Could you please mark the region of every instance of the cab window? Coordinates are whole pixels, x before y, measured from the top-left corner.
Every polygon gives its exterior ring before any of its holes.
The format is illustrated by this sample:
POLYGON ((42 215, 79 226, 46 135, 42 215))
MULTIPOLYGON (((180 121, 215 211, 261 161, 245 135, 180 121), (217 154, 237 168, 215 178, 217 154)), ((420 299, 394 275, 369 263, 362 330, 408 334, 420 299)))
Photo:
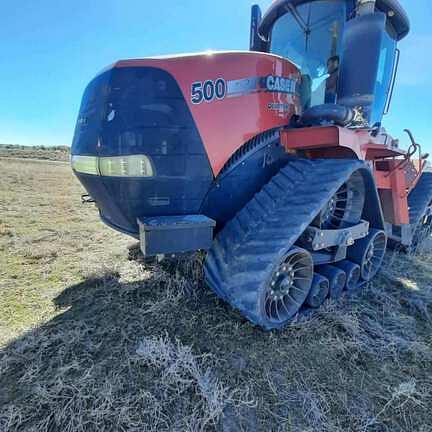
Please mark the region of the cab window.
POLYGON ((272 30, 270 51, 291 61, 300 69, 302 75, 301 96, 304 109, 325 103, 336 103, 336 98, 342 37, 346 18, 346 2, 342 0, 322 0, 304 4, 297 7, 290 5, 287 13, 279 18, 275 23, 272 30))

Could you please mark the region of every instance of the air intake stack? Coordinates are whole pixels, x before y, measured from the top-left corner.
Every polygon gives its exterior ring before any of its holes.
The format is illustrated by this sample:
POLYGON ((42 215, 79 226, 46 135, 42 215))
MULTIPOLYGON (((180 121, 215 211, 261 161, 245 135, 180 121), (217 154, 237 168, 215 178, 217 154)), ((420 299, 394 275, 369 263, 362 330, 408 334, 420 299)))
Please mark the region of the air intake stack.
POLYGON ((388 101, 388 94, 391 88, 395 72, 395 61, 397 40, 387 32, 387 14, 376 7, 376 0, 357 0, 357 16, 346 22, 342 44, 342 59, 340 69, 338 95, 338 103, 361 112, 364 119, 364 124, 371 126, 381 123, 388 101))

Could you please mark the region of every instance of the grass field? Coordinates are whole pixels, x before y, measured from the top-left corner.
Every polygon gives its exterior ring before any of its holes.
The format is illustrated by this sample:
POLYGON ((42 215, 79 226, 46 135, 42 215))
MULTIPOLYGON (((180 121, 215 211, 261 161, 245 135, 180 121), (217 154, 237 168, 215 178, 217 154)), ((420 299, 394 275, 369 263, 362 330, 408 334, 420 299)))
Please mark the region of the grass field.
POLYGON ((69 161, 70 155, 70 148, 66 146, 53 146, 49 147, 41 146, 26 146, 10 144, 0 144, 0 157, 5 158, 15 158, 34 159, 58 161, 69 161))
POLYGON ((379 432, 383 431, 423 432, 432 431, 432 288, 431 257, 410 258, 394 254, 388 256, 385 270, 376 281, 354 298, 327 305, 318 315, 278 333, 264 333, 244 320, 208 290, 202 281, 201 258, 168 265, 145 265, 133 241, 103 226, 94 207, 80 204, 81 188, 71 173, 68 164, 0 159, 0 395, 0 431, 264 431, 329 432, 362 431, 379 432))

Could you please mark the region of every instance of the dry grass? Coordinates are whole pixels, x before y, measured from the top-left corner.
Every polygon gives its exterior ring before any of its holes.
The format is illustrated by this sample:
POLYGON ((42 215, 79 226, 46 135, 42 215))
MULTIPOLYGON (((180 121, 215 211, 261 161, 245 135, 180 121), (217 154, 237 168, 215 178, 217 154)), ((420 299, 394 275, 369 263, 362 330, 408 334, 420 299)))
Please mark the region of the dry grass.
POLYGON ((0 431, 306 431, 423 432, 432 431, 432 394, 431 257, 410 258, 389 254, 385 272, 359 295, 325 307, 320 313, 279 333, 265 333, 249 324, 211 293, 202 283, 202 257, 163 265, 145 265, 133 242, 101 225, 94 208, 79 204, 80 188, 65 165, 0 160, 2 175, 0 184, 0 431))
POLYGON ((70 148, 67 146, 27 146, 8 144, 0 144, 0 157, 5 158, 12 158, 39 159, 49 161, 69 161, 70 155, 70 148))

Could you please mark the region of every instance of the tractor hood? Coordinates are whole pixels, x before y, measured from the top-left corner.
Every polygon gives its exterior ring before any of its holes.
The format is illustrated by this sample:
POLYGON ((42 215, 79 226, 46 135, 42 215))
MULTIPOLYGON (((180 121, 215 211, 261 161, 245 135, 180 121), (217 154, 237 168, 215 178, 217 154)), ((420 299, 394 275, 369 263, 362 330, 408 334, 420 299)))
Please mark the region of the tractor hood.
POLYGON ((136 234, 138 230, 137 218, 147 216, 192 214, 197 213, 214 178, 233 154, 246 142, 258 134, 276 127, 287 125, 292 115, 300 113, 298 90, 299 72, 293 64, 277 56, 250 52, 226 52, 120 61, 101 72, 88 86, 83 97, 72 146, 72 167, 89 193, 95 200, 105 221, 114 227, 126 232, 136 234))

